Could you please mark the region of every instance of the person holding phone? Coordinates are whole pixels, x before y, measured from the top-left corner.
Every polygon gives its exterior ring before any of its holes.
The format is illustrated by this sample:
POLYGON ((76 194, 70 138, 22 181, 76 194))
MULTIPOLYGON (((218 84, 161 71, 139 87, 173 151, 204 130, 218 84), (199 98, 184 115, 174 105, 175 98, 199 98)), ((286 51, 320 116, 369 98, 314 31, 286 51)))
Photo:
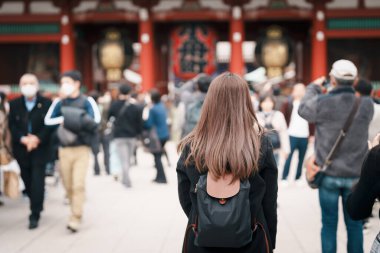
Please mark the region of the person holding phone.
MULTIPOLYGON (((359 100, 359 105, 349 129, 328 167, 324 172, 325 176, 319 187, 319 199, 322 217, 322 229, 321 233, 322 253, 337 253, 337 230, 339 211, 338 205, 340 198, 343 203, 344 219, 346 224, 348 237, 347 252, 363 253, 363 225, 361 221, 355 221, 351 219, 347 212, 345 204, 349 195, 352 191, 352 187, 360 177, 360 168, 368 149, 368 128, 373 115, 373 101, 368 97, 364 97, 359 100)), ((332 66, 330 73, 330 83, 333 88, 326 94, 322 94, 325 77, 319 78, 309 85, 299 107, 299 115, 309 122, 315 124, 315 162, 320 167, 324 164, 339 134, 343 129, 349 115, 357 102, 353 86, 357 79, 358 71, 353 62, 341 59, 335 62, 332 66)))

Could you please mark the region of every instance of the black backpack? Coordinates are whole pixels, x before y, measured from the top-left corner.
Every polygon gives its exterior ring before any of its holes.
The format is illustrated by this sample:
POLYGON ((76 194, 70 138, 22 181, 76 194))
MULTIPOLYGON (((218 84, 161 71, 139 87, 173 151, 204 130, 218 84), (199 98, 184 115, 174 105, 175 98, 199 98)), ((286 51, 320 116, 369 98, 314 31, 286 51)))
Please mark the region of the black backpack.
POLYGON ((195 246, 202 247, 238 248, 240 248, 246 245, 252 241, 252 226, 249 196, 250 188, 250 184, 248 180, 241 181, 239 191, 232 197, 224 199, 220 199, 210 196, 207 191, 207 178, 208 174, 201 175, 195 189, 197 196, 197 213, 196 236, 194 242, 195 246))
POLYGON ((267 131, 267 135, 270 140, 271 143, 274 150, 281 148, 281 143, 280 136, 278 131, 274 129, 272 122, 274 114, 273 112, 269 120, 265 119, 265 126, 264 126, 267 131))

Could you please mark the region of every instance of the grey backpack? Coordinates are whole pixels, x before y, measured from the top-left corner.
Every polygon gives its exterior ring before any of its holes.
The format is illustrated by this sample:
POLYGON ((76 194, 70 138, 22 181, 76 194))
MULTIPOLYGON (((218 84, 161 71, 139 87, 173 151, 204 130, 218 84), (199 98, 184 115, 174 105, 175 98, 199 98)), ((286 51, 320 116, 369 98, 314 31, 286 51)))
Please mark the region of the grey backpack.
MULTIPOLYGON (((225 198, 212 197, 211 195, 218 195, 210 192, 212 191, 207 187, 207 183, 216 183, 210 181, 208 173, 204 175, 201 175, 195 189, 197 196, 197 213, 196 236, 194 242, 195 246, 202 247, 238 248, 240 248, 246 245, 252 241, 252 226, 249 196, 250 188, 250 184, 248 180, 240 181, 238 185, 235 184, 236 188, 233 196, 225 198)), ((218 187, 223 190, 231 184, 227 186, 218 187)))
POLYGON ((188 105, 185 116, 185 122, 182 135, 184 137, 187 135, 194 129, 198 122, 200 118, 202 108, 203 104, 204 101, 197 101, 188 105))

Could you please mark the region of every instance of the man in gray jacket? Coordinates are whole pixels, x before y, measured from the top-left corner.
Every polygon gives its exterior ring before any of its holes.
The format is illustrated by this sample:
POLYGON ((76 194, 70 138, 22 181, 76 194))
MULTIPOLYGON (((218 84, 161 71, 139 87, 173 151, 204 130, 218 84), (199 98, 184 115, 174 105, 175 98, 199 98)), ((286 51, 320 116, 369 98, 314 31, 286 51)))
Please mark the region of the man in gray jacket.
MULTIPOLYGON (((336 253, 336 244, 338 217, 338 207, 339 197, 342 196, 344 211, 344 218, 348 234, 347 252, 363 253, 363 242, 362 221, 353 221, 349 216, 345 208, 345 204, 352 187, 357 181, 360 175, 360 168, 368 148, 368 130, 369 124, 373 116, 373 105, 371 99, 367 97, 363 97, 353 122, 347 134, 336 153, 331 164, 326 171, 326 175, 319 189, 319 197, 322 214, 322 229, 321 233, 322 249, 322 253, 336 253)), ((316 126, 315 141, 315 148, 316 162, 319 166, 323 165, 325 159, 332 148, 350 113, 355 101, 355 92, 353 88, 353 84, 357 77, 357 68, 353 63, 347 60, 339 60, 333 64, 330 74, 330 83, 333 89, 326 94, 322 94, 324 77, 317 79, 307 87, 306 94, 301 103, 299 109, 299 115, 316 126)))

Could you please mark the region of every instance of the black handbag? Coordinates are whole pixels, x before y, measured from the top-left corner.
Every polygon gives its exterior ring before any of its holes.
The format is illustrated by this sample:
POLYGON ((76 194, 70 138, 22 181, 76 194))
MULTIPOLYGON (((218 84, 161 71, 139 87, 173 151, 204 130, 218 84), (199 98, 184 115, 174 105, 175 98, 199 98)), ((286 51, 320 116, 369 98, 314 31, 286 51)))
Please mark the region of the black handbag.
POLYGON ((264 126, 267 131, 267 135, 272 145, 273 149, 273 150, 280 149, 281 147, 281 141, 280 136, 278 131, 274 129, 272 122, 275 111, 271 116, 269 121, 268 122, 266 118, 265 121, 265 126, 264 126))
POLYGON ((141 135, 142 137, 142 142, 145 149, 152 153, 158 153, 162 152, 163 149, 162 148, 161 142, 159 138, 155 127, 152 127, 152 128, 144 130, 143 130, 141 135))
POLYGON ((314 155, 309 158, 307 162, 306 171, 306 178, 309 186, 313 189, 317 189, 320 187, 325 176, 325 173, 332 161, 338 149, 345 137, 349 129, 358 110, 360 104, 361 98, 357 97, 355 101, 354 105, 346 121, 335 142, 333 146, 325 160, 323 165, 321 169, 316 163, 314 155))

